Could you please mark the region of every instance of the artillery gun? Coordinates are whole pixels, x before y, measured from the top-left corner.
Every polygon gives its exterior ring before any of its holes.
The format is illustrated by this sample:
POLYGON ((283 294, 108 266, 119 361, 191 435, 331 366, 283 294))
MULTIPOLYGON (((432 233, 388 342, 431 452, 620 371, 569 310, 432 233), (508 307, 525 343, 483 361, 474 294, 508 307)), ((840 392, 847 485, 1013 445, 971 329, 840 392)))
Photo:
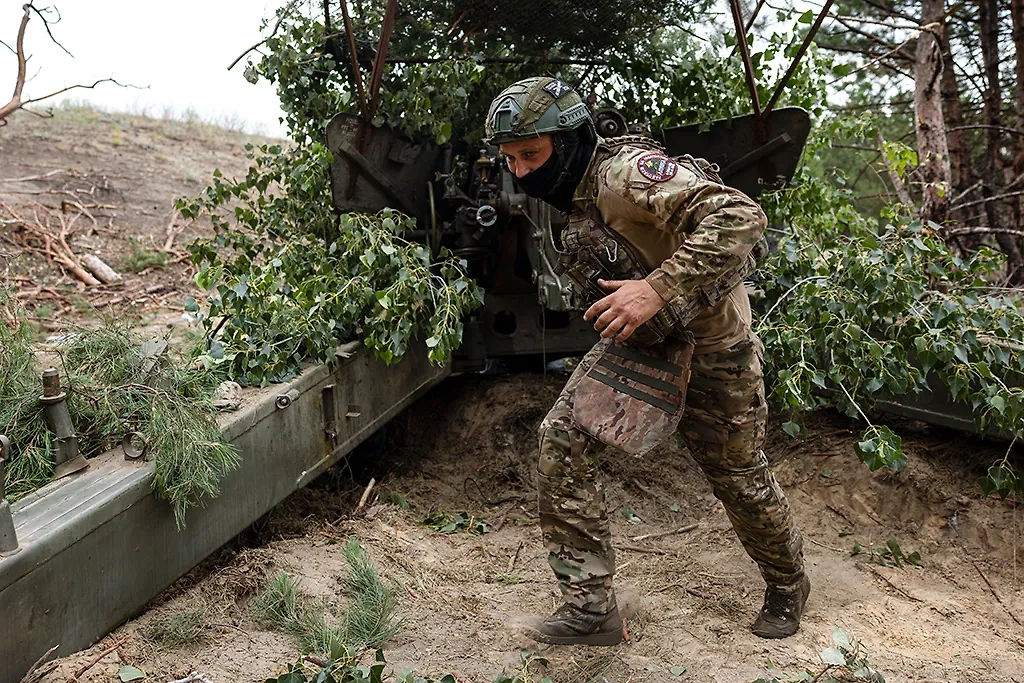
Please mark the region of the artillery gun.
MULTIPOLYGON (((544 202, 529 197, 518 188, 514 176, 501 161, 497 148, 460 142, 441 145, 413 141, 391 127, 369 128, 354 114, 338 114, 327 127, 327 144, 334 156, 330 172, 334 204, 338 211, 376 212, 389 206, 416 218, 418 229, 406 237, 424 242, 436 256, 443 247, 465 262, 469 273, 486 291, 483 307, 466 324, 463 343, 456 355, 457 369, 480 369, 488 359, 531 354, 569 355, 584 353, 596 340, 596 334, 579 314, 568 280, 554 272, 559 255, 551 237, 564 218, 544 202)), ((694 125, 655 131, 670 156, 689 154, 707 159, 720 167, 724 181, 755 198, 763 190, 782 186, 792 178, 811 127, 809 115, 800 108, 792 107, 712 123, 705 131, 694 125)), ((595 112, 596 125, 602 137, 613 137, 644 129, 642 124, 629 125, 619 110, 607 108, 595 112)))
MULTIPOLYGON (((376 212, 389 206, 416 218, 417 230, 409 237, 425 243, 436 256, 442 247, 459 257, 486 292, 484 304, 466 323, 462 345, 455 355, 456 369, 480 369, 492 358, 532 354, 563 356, 583 353, 597 340, 593 329, 573 312, 578 308, 567 280, 554 271, 558 255, 551 236, 564 218, 549 206, 522 193, 494 147, 458 141, 440 145, 412 139, 389 125, 374 126, 385 64, 389 63, 437 61, 430 57, 388 57, 388 46, 396 18, 397 0, 388 0, 369 79, 369 92, 364 92, 361 70, 371 59, 361 58, 346 5, 342 3, 348 52, 347 72, 359 101, 359 114, 338 114, 327 127, 326 142, 334 157, 330 173, 334 206, 339 212, 376 212)), ((744 65, 752 114, 727 120, 655 130, 650 134, 664 144, 668 156, 693 155, 719 165, 724 182, 756 198, 764 189, 785 186, 795 172, 810 129, 810 116, 797 107, 775 108, 776 103, 833 3, 827 0, 765 107, 761 107, 746 35, 763 3, 746 17, 740 0, 729 0, 736 31, 736 44, 744 65)), ((500 26, 490 26, 502 12, 482 9, 480 3, 468 0, 458 4, 459 21, 481 24, 467 35, 486 28, 524 44, 564 38, 562 29, 522 13, 500 26)), ((607 138, 649 130, 645 122, 629 122, 617 108, 607 107, 592 111, 599 136, 607 138)), ((564 21, 580 24, 573 40, 608 41, 608 23, 590 11, 577 18, 571 5, 547 10, 572 13, 564 21)), ((592 65, 596 62, 570 59, 554 60, 561 65, 592 65)), ((330 26, 330 14, 325 12, 325 26, 330 26)))

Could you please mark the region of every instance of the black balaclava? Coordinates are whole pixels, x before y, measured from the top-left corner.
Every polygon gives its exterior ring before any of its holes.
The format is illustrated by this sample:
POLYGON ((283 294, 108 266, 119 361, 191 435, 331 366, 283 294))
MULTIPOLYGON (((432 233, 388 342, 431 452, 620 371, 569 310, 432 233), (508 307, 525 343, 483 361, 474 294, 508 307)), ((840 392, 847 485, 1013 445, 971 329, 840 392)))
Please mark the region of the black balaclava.
POLYGON ((515 181, 527 195, 542 200, 563 212, 572 210, 572 198, 588 167, 597 140, 581 127, 576 129, 561 132, 553 135, 553 153, 542 166, 515 181))

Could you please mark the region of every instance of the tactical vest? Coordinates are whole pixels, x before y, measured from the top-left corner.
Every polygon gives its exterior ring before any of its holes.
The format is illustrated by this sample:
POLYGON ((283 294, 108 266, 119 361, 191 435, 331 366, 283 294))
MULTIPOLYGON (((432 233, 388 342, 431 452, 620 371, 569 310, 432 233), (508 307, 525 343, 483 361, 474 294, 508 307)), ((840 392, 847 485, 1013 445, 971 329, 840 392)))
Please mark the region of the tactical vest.
MULTIPOLYGON (((597 208, 595 195, 583 211, 573 211, 561 232, 562 250, 556 272, 567 275, 574 284, 583 310, 610 293, 598 286, 597 279, 612 280, 645 279, 650 272, 629 241, 607 225, 597 208)), ((684 328, 704 309, 715 305, 756 269, 757 260, 767 254, 767 245, 762 239, 741 265, 726 272, 718 279, 700 288, 696 296, 667 304, 653 317, 633 333, 627 343, 637 346, 649 346, 666 340, 691 341, 693 337, 684 328)), ((621 148, 628 145, 663 153, 663 148, 649 137, 631 135, 602 140, 598 144, 592 169, 595 174, 601 163, 618 153, 621 148)), ((723 185, 716 167, 705 160, 686 155, 673 159, 699 177, 723 185)))

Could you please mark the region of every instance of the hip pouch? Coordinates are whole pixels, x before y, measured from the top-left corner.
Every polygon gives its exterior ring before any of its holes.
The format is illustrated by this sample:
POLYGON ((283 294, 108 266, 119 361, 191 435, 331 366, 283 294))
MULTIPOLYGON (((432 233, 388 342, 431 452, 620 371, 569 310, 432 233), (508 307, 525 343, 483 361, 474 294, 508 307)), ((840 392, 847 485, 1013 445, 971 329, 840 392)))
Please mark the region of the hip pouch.
POLYGON ((690 342, 669 340, 641 348, 608 342, 605 349, 577 386, 573 398, 573 427, 603 443, 620 449, 633 456, 641 456, 669 438, 676 432, 684 410, 693 346, 690 342))

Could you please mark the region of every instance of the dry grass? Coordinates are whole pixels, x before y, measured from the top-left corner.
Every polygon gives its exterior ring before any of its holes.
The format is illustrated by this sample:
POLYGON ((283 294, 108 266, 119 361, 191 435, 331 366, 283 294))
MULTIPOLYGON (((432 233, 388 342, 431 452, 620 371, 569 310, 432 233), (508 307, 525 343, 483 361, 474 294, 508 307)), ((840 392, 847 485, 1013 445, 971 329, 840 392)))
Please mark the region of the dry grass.
POLYGON ((155 646, 167 649, 177 649, 183 647, 193 646, 206 642, 209 635, 207 622, 208 610, 203 606, 196 607, 168 613, 150 622, 142 631, 143 636, 155 646))

